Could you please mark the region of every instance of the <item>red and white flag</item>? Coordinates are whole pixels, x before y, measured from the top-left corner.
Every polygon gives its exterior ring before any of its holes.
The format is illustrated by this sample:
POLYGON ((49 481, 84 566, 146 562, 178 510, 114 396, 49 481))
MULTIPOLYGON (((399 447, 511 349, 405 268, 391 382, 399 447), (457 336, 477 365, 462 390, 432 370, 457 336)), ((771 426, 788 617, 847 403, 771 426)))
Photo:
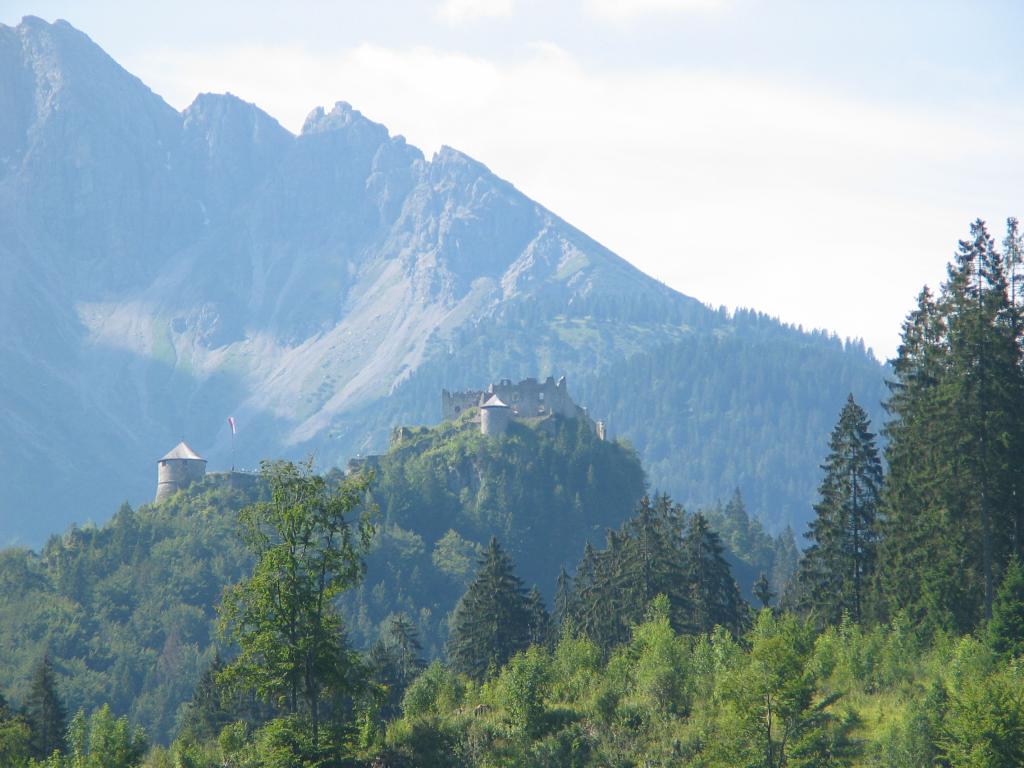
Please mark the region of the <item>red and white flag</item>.
POLYGON ((227 421, 230 427, 232 435, 237 434, 236 424, 235 419, 231 416, 227 417, 227 421))

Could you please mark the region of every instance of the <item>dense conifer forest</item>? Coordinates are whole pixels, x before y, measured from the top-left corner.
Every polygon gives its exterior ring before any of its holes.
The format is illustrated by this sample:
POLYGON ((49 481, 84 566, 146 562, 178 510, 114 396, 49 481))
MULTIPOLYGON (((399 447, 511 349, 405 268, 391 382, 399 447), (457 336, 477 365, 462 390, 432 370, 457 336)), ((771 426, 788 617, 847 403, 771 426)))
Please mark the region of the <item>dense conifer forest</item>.
POLYGON ((265 462, 260 483, 243 492, 212 479, 151 508, 123 508, 108 526, 74 528, 39 551, 0 552, 0 765, 58 768, 342 766, 787 766, 1008 767, 1024 765, 1024 321, 1021 315, 1021 236, 1013 219, 999 246, 980 220, 971 226, 938 290, 923 290, 905 325, 881 425, 853 395, 836 403, 836 424, 822 436, 817 501, 800 553, 790 534, 772 538, 747 511, 739 494, 708 510, 688 509, 645 485, 637 457, 626 445, 599 441, 581 421, 515 426, 506 439, 483 438, 465 421, 410 432, 359 473, 317 475, 309 465, 265 462))

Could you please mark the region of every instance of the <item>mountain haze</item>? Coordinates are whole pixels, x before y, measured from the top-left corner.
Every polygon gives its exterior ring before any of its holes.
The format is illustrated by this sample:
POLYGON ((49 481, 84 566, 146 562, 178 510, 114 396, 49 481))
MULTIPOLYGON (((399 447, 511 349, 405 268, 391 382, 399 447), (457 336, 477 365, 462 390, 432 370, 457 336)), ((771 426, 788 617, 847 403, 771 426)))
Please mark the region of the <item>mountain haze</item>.
MULTIPOLYGON (((787 327, 757 314, 714 311, 650 278, 459 151, 446 147, 430 158, 343 102, 311 112, 297 137, 257 107, 228 94, 204 94, 178 113, 70 24, 27 17, 16 27, 0 26, 0 321, 0 456, 6 488, 0 500, 0 541, 36 543, 71 522, 107 518, 125 497, 135 504, 153 497, 156 459, 183 437, 217 468, 252 466, 262 457, 315 455, 324 467, 384 447, 392 425, 438 421, 440 388, 482 387, 492 379, 566 374, 574 397, 636 445, 655 485, 688 502, 713 502, 740 486, 752 509, 774 527, 805 522, 829 428, 849 391, 874 412, 883 394, 881 367, 862 347, 787 327), (235 456, 225 420, 230 414, 240 424, 235 456)), ((700 259, 678 243, 679 258, 700 259)))

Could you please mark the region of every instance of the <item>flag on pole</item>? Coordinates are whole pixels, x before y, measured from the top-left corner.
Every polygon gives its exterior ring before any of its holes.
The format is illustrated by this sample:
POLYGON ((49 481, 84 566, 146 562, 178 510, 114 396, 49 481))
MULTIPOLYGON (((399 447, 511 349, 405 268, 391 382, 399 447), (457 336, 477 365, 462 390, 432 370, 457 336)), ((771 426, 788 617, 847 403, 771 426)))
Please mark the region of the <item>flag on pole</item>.
POLYGON ((232 435, 237 434, 236 423, 234 417, 228 416, 227 421, 230 427, 232 435))

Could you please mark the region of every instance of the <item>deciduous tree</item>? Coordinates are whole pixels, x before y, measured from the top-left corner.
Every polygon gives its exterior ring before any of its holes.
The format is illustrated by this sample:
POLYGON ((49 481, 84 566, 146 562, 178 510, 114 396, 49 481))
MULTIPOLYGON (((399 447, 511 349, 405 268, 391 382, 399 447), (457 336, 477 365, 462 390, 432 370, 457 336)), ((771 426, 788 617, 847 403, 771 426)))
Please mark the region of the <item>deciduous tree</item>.
POLYGON ((244 508, 239 517, 244 540, 257 559, 251 576, 226 590, 220 610, 223 635, 237 643, 241 652, 222 673, 225 680, 250 688, 282 708, 294 720, 299 713, 308 719, 313 750, 320 749, 321 705, 326 696, 341 693, 351 684, 350 673, 353 665, 334 598, 360 581, 373 530, 366 500, 369 477, 356 475, 334 483, 313 472, 311 461, 300 465, 283 461, 262 463, 262 475, 270 490, 270 500, 244 508))

